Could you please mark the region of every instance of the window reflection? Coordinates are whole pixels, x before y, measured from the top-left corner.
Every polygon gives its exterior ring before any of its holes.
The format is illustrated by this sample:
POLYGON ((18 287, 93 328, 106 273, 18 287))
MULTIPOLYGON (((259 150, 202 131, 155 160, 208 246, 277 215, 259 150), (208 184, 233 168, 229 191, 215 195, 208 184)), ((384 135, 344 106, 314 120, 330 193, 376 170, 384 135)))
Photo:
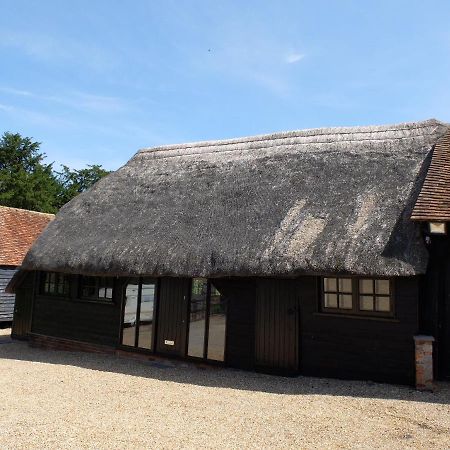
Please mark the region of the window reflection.
POLYGON ((224 361, 225 342, 226 320, 226 308, 225 299, 215 287, 211 283, 210 304, 209 324, 208 335, 208 349, 207 358, 213 360, 224 361))
POLYGON ((192 280, 192 286, 190 308, 189 336, 188 343, 188 355, 195 357, 204 357, 204 344, 205 336, 206 316, 207 290, 207 280, 202 278, 197 278, 192 280))
POLYGON ((140 348, 151 349, 152 347, 153 318, 154 314, 154 309, 156 285, 154 281, 143 279, 142 284, 140 314, 139 313, 138 345, 140 348))
POLYGON ((225 299, 213 284, 209 282, 209 291, 208 288, 208 280, 202 278, 192 279, 192 285, 189 320, 188 354, 189 356, 201 358, 205 357, 211 360, 224 361, 225 353, 226 307, 225 299), (205 345, 207 345, 206 356, 205 353, 205 345), (206 329, 208 334, 206 340, 206 329))
POLYGON ((128 284, 125 291, 125 302, 123 323, 123 327, 122 344, 124 345, 131 346, 135 346, 136 330, 137 309, 138 303, 138 295, 139 283, 136 281, 128 284))
POLYGON ((132 281, 126 286, 125 293, 125 301, 123 321, 122 345, 137 347, 150 350, 152 349, 153 322, 156 297, 156 280, 144 278, 139 281, 138 279, 132 281))

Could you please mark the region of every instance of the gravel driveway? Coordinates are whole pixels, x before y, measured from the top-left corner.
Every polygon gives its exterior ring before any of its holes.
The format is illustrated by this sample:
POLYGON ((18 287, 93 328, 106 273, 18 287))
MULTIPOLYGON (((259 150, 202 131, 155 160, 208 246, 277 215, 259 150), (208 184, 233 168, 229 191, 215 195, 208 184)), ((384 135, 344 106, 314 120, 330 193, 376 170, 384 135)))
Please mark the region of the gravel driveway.
POLYGON ((168 362, 145 362, 100 355, 32 349, 27 344, 9 340, 8 330, 0 330, 0 393, 2 413, 0 417, 0 447, 14 449, 29 448, 90 448, 101 449, 124 448, 327 448, 419 448, 423 449, 450 448, 450 383, 440 383, 435 393, 420 393, 409 388, 364 382, 352 382, 302 377, 291 379, 225 369, 201 369, 189 364, 168 362))

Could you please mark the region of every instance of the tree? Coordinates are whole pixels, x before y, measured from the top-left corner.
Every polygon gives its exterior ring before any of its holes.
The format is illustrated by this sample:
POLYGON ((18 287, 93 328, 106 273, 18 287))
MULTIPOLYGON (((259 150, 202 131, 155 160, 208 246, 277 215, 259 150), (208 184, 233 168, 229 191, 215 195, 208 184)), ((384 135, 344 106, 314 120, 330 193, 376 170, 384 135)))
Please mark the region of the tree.
POLYGON ((62 172, 57 173, 61 189, 58 199, 58 205, 60 207, 69 201, 78 194, 85 191, 102 178, 110 173, 110 172, 102 168, 101 165, 88 165, 86 168, 78 170, 71 170, 68 166, 62 165, 62 172))
POLYGON ((0 140, 0 204, 2 205, 51 213, 56 212, 57 206, 57 196, 60 191, 60 185, 53 171, 52 164, 43 164, 45 154, 39 152, 40 142, 33 142, 31 138, 23 137, 18 133, 5 132, 0 140))
POLYGON ((53 163, 47 164, 43 163, 46 155, 40 152, 40 144, 27 137, 23 137, 18 133, 5 132, 0 140, 0 205, 8 206, 50 213, 54 213, 62 206, 75 196, 91 187, 97 181, 109 173, 99 165, 88 165, 85 169, 73 170, 66 166, 62 166, 62 172, 56 172, 53 168, 53 163))

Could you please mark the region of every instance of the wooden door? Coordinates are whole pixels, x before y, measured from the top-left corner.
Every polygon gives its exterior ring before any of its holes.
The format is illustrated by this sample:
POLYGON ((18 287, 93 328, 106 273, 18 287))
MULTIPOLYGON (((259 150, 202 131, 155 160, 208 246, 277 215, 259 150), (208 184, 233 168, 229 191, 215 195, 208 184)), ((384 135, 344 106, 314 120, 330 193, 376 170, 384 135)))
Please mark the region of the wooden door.
POLYGON ((256 300, 255 351, 256 366, 269 371, 291 374, 299 372, 299 300, 297 284, 298 280, 274 279, 259 279, 258 283, 256 300))
POLYGON ((16 289, 15 294, 15 300, 13 321, 11 334, 13 338, 22 339, 28 339, 28 334, 31 330, 32 313, 35 279, 37 281, 34 272, 29 272, 17 288, 16 289))
POLYGON ((181 356, 185 355, 186 342, 187 318, 188 303, 190 283, 190 279, 186 278, 161 278, 160 285, 158 308, 157 331, 156 342, 157 340, 156 351, 159 353, 181 356))
POLYGON ((450 379, 450 261, 447 260, 445 270, 444 294, 441 298, 438 307, 438 356, 439 372, 440 378, 446 378, 450 379))

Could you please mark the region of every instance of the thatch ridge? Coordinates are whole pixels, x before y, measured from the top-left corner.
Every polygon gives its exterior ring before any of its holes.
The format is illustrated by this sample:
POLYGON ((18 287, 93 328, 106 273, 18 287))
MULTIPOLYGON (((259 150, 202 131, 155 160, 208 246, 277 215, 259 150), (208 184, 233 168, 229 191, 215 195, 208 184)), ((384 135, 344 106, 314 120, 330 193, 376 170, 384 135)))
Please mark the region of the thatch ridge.
MULTIPOLYGON (((205 147, 211 147, 218 148, 238 144, 250 144, 260 142, 267 142, 267 147, 272 147, 274 141, 290 138, 302 138, 315 137, 313 138, 328 136, 330 139, 322 141, 315 141, 315 143, 328 143, 336 140, 337 135, 342 136, 348 135, 353 138, 345 140, 349 142, 353 141, 374 140, 386 140, 382 138, 377 139, 372 136, 364 139, 356 136, 365 135, 372 135, 376 133, 385 134, 391 132, 397 133, 403 131, 408 131, 409 133, 413 130, 429 129, 431 135, 433 132, 433 127, 439 127, 446 124, 435 119, 429 119, 421 122, 403 123, 399 124, 347 127, 317 128, 289 131, 284 131, 247 137, 236 138, 217 140, 197 141, 185 143, 164 145, 139 149, 138 153, 156 153, 161 151, 176 150, 187 150, 193 148, 198 150, 205 147)), ((305 142, 296 142, 297 145, 305 145, 311 142, 306 140, 305 142)), ((395 136, 390 139, 404 139, 406 136, 395 136)))
POLYGON ((428 167, 431 148, 447 130, 449 125, 433 120, 423 122, 383 126, 307 130, 236 139, 174 145, 140 150, 128 163, 64 206, 28 254, 22 267, 27 270, 37 269, 90 274, 173 276, 295 276, 308 273, 344 273, 389 276, 425 273, 428 257, 418 225, 408 219, 428 167))

